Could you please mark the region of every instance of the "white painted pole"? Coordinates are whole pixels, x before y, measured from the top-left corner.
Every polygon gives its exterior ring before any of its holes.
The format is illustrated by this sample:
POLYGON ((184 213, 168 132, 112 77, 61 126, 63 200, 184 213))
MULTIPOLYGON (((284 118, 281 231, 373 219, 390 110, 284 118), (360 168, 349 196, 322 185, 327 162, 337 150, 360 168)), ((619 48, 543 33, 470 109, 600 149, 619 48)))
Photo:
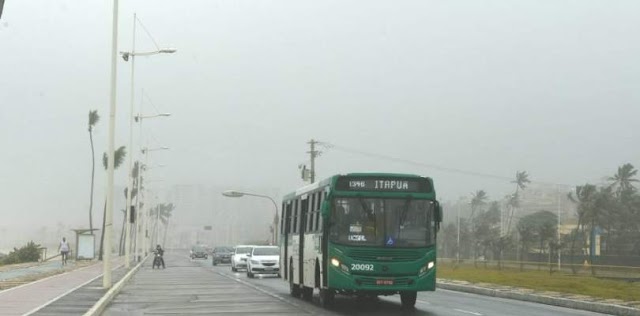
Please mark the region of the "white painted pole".
POLYGON ((114 143, 115 133, 116 105, 116 89, 117 67, 117 59, 118 55, 117 50, 118 26, 118 0, 113 0, 112 35, 111 60, 110 93, 110 106, 109 123, 108 146, 107 198, 105 218, 104 244, 103 251, 103 287, 107 289, 111 287, 112 283, 111 274, 111 249, 113 229, 113 206, 114 184, 114 155, 115 147, 114 143))
POLYGON ((129 145, 128 174, 128 191, 126 205, 126 218, 125 223, 126 227, 125 232, 125 268, 129 269, 131 260, 130 256, 131 232, 131 225, 130 221, 131 215, 131 210, 133 187, 133 175, 132 171, 133 165, 133 136, 134 114, 134 79, 135 43, 136 14, 134 12, 133 23, 133 34, 131 56, 131 77, 130 114, 129 145))

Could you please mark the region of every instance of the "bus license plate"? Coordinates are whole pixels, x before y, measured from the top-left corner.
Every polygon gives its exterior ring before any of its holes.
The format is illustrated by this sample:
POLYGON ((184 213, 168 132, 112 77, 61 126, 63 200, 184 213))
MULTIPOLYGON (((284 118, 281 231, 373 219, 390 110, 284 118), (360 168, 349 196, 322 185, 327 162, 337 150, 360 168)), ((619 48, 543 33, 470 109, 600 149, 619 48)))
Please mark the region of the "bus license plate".
POLYGON ((394 280, 386 279, 378 279, 377 281, 376 279, 376 284, 379 285, 394 285, 394 280))

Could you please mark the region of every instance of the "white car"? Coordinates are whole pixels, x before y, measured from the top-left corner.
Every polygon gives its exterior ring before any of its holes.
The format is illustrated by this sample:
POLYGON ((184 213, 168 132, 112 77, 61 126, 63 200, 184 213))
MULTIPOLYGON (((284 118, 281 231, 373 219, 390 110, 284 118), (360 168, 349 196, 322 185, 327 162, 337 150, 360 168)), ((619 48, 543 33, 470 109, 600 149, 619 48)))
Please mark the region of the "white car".
POLYGON ((247 266, 247 275, 249 278, 253 278, 255 274, 273 274, 280 275, 280 251, 278 246, 256 246, 253 247, 248 259, 247 266))
POLYGON ((247 269, 247 261, 248 255, 251 251, 254 246, 250 245, 239 245, 235 247, 235 248, 231 258, 231 270, 236 273, 240 269, 247 269))

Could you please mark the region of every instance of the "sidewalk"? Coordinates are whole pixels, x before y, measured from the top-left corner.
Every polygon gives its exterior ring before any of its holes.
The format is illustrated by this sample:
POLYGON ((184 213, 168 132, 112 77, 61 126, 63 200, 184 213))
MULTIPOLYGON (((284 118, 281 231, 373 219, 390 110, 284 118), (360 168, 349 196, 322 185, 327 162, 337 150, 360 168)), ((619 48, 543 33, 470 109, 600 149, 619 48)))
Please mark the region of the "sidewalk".
POLYGON ((27 278, 39 275, 62 271, 63 270, 70 270, 86 265, 82 263, 75 264, 77 262, 69 260, 67 265, 63 267, 60 261, 53 261, 37 263, 29 265, 12 267, 6 267, 0 271, 0 281, 11 280, 21 278, 27 278))
MULTIPOLYGON (((0 291, 0 315, 22 315, 32 313, 83 286, 90 283, 101 276, 103 272, 103 266, 102 262, 98 262, 92 265, 42 279, 30 283, 0 291)), ((121 267, 123 258, 117 257, 112 260, 114 268, 121 267)))

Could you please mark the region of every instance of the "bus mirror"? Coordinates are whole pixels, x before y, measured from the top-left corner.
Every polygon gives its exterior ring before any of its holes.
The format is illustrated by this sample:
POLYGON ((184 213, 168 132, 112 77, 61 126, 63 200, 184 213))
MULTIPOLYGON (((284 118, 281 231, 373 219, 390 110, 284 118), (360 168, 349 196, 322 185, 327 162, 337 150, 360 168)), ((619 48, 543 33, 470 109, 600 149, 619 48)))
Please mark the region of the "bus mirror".
POLYGON ((435 214, 435 218, 436 222, 441 223, 443 219, 443 214, 441 205, 437 202, 436 201, 435 210, 436 210, 435 214))

